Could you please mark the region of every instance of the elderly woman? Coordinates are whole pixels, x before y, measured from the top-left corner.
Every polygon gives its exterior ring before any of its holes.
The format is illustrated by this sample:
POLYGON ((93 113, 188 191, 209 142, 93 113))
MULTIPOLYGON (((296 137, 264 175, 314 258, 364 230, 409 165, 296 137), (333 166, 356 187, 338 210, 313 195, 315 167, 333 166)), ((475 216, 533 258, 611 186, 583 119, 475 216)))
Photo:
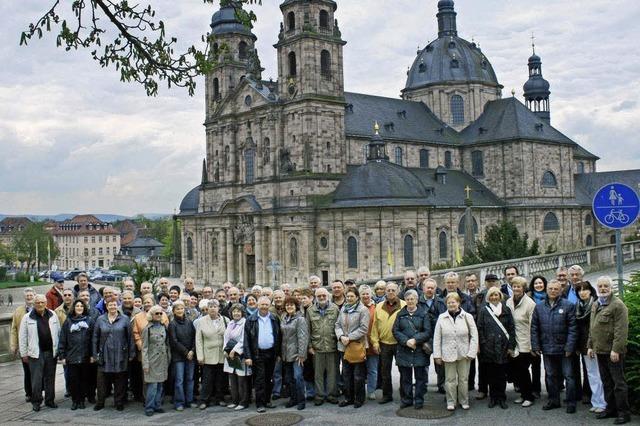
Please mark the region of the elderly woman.
POLYGON ((338 340, 338 350, 343 353, 343 369, 342 373, 344 384, 344 391, 345 399, 339 403, 340 408, 353 404, 355 409, 361 407, 365 400, 365 370, 367 335, 370 321, 368 309, 363 306, 359 299, 359 292, 354 288, 349 288, 345 295, 345 302, 341 310, 335 325, 335 333, 338 340))
POLYGON ((224 372, 228 374, 230 387, 231 401, 227 408, 238 411, 243 410, 249 405, 250 395, 250 384, 251 368, 246 365, 243 361, 243 355, 245 323, 245 309, 242 304, 237 303, 231 306, 230 311, 232 318, 227 327, 224 336, 224 352, 225 356, 224 367, 224 372))
POLYGON ((257 303, 257 299, 255 295, 251 294, 248 294, 246 298, 246 317, 250 316, 254 314, 258 311, 257 303))
POLYGON ((169 337, 171 350, 172 366, 174 377, 174 406, 177 411, 183 411, 185 407, 190 408, 193 401, 195 354, 195 329, 192 322, 185 316, 185 306, 183 302, 178 300, 172 305, 173 319, 169 325, 169 337))
POLYGON ((115 406, 118 411, 123 411, 126 395, 128 363, 136 354, 134 342, 129 318, 118 312, 118 306, 116 300, 111 300, 106 305, 107 312, 98 318, 94 327, 92 339, 92 355, 98 366, 97 381, 97 399, 93 410, 98 411, 104 408, 105 400, 108 392, 113 384, 114 390, 114 398, 115 406))
POLYGON ((514 378, 514 385, 519 388, 520 396, 515 402, 521 404, 525 408, 531 406, 535 398, 533 396, 531 375, 529 369, 533 357, 531 354, 531 321, 536 304, 527 294, 527 281, 522 277, 517 276, 512 279, 511 283, 513 296, 507 300, 506 305, 511 310, 515 324, 516 350, 517 356, 510 361, 510 368, 514 378))
POLYGON ((367 351, 366 367, 367 373, 367 392, 369 400, 375 400, 376 398, 375 392, 377 387, 378 377, 379 355, 374 349, 371 343, 371 335, 373 323, 375 316, 376 305, 373 300, 371 288, 367 285, 361 285, 358 290, 359 290, 361 303, 368 309, 370 317, 369 326, 367 337, 368 346, 367 351))
MULTIPOLYGON (((547 299, 547 279, 543 276, 535 276, 530 280, 529 292, 528 294, 533 301, 537 304, 544 303, 547 299)), ((541 371, 542 357, 531 356, 532 395, 536 398, 540 398, 541 388, 541 371)))
POLYGON ((423 409, 427 380, 427 368, 429 364, 429 357, 422 348, 425 343, 431 343, 431 325, 428 313, 425 309, 418 306, 418 293, 414 290, 409 290, 404 294, 406 305, 400 311, 393 326, 393 334, 398 343, 396 357, 396 363, 400 371, 402 392, 401 409, 413 405, 415 409, 423 409), (415 375, 415 396, 413 389, 413 379, 415 375))
POLYGON ((605 411, 607 406, 604 396, 603 386, 598 367, 597 360, 588 356, 588 351, 587 346, 589 338, 590 321, 593 303, 597 301, 597 296, 595 290, 587 280, 574 285, 578 296, 578 301, 576 305, 576 318, 578 334, 577 347, 577 352, 582 358, 587 370, 588 378, 588 383, 592 392, 590 400, 592 407, 590 411, 598 414, 605 411))
POLYGON ((88 309, 85 303, 81 300, 77 300, 72 303, 72 308, 62 326, 58 343, 58 359, 68 368, 68 384, 72 399, 72 403, 71 410, 81 409, 85 409, 85 397, 89 397, 87 376, 88 378, 90 374, 90 364, 93 328, 94 322, 88 315, 88 309))
POLYGON ((447 408, 450 412, 455 410, 457 403, 460 403, 463 409, 469 409, 468 386, 468 376, 470 361, 476 357, 478 346, 478 332, 472 315, 461 309, 461 299, 457 292, 452 292, 445 297, 447 310, 438 317, 434 333, 433 350, 434 361, 438 364, 445 364, 445 386, 447 408))
POLYGON ((596 282, 598 299, 594 304, 591 311, 590 332, 588 343, 588 357, 597 359, 600 375, 603 384, 607 410, 595 416, 599 419, 616 417, 615 424, 622 424, 630 422, 630 408, 628 398, 628 387, 625 377, 624 371, 629 325, 628 310, 624 303, 613 294, 611 277, 601 276, 596 282))
POLYGON ((170 321, 173 320, 173 313, 170 301, 170 299, 169 295, 165 293, 162 293, 157 296, 158 305, 163 309, 163 311, 170 321))
POLYGON ((377 281, 374 287, 373 291, 374 293, 372 297, 375 304, 377 304, 385 300, 386 282, 383 280, 379 280, 381 281, 377 281))
POLYGON ((488 289, 486 298, 487 302, 478 313, 477 325, 479 340, 478 358, 485 372, 488 379, 490 401, 489 409, 498 405, 503 409, 507 409, 506 398, 507 366, 511 358, 515 355, 516 341, 514 320, 511 311, 503 301, 503 294, 499 288, 493 287, 488 289))
POLYGON ((202 411, 210 405, 217 406, 223 404, 224 398, 222 383, 226 380, 223 370, 224 358, 224 336, 228 322, 225 316, 220 315, 219 308, 220 306, 218 301, 214 299, 208 302, 207 311, 208 315, 199 319, 196 329, 195 343, 198 363, 202 366, 202 384, 199 407, 202 411))
POLYGON ((163 310, 158 306, 153 306, 145 313, 147 320, 147 324, 141 333, 142 343, 142 365, 144 377, 144 381, 146 384, 146 397, 144 406, 145 414, 150 417, 155 413, 160 413, 164 412, 161 407, 163 392, 163 384, 167 379, 171 356, 167 329, 163 321, 165 317, 163 310))
POLYGON ((290 398, 286 405, 287 409, 297 404, 297 409, 301 410, 305 408, 305 384, 303 376, 303 367, 307 354, 307 350, 309 343, 309 337, 307 323, 300 311, 299 304, 296 298, 292 296, 287 296, 284 301, 285 311, 281 321, 283 374, 286 380, 290 393, 290 398))

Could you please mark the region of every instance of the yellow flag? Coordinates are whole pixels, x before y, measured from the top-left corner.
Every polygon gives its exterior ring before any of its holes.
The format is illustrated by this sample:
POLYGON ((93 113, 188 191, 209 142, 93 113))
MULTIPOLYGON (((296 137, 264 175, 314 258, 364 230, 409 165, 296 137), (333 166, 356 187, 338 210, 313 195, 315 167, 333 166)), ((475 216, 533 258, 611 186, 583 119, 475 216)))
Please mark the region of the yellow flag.
POLYGON ((454 240, 455 246, 455 261, 456 265, 459 265, 461 262, 462 264, 462 259, 458 238, 457 236, 454 240))
POLYGON ((389 273, 392 273, 393 271, 393 257, 392 252, 390 246, 388 246, 387 255, 387 264, 389 268, 389 273))

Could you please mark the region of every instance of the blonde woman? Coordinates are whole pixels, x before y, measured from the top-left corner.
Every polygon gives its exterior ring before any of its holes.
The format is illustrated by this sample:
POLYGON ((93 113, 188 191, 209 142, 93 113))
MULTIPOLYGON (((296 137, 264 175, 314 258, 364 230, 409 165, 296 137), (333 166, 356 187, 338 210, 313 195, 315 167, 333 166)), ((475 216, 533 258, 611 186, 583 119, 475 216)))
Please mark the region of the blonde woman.
POLYGON ((456 292, 452 292, 444 299, 448 310, 441 314, 437 321, 434 333, 434 348, 433 352, 434 360, 438 365, 444 364, 445 370, 445 385, 447 409, 452 412, 459 402, 463 409, 469 409, 468 384, 468 377, 470 362, 476 357, 478 346, 478 332, 472 316, 461 308, 461 298, 456 292))
POLYGON ((150 417, 155 413, 163 413, 161 407, 163 392, 163 384, 167 379, 171 355, 169 344, 167 327, 163 324, 164 314, 161 307, 157 306, 153 306, 144 314, 147 318, 147 325, 141 334, 142 344, 142 365, 146 387, 145 414, 150 417))

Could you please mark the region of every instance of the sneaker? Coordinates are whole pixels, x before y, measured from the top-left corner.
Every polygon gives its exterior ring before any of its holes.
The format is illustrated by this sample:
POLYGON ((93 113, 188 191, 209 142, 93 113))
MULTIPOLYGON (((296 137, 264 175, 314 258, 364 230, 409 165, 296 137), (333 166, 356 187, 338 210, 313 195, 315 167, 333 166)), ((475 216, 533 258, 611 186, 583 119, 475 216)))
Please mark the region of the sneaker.
POLYGON ((524 399, 520 397, 521 398, 517 398, 514 402, 516 404, 522 404, 524 401, 524 399))
POLYGON ((184 407, 182 406, 178 406, 177 408, 176 406, 176 411, 179 411, 180 412, 184 410, 184 407))
POLYGON ((246 407, 241 405, 237 405, 234 409, 234 411, 240 411, 245 409, 246 407))
POLYGON ((592 407, 588 410, 593 413, 594 411, 595 413, 596 408, 597 407, 592 407))
POLYGON ((231 403, 227 405, 226 408, 231 409, 233 409, 237 407, 237 405, 235 404, 231 403))
POLYGON ((205 410, 207 408, 207 404, 205 403, 203 403, 199 405, 199 409, 201 410, 205 410))
POLYGON ((257 410, 258 413, 264 413, 266 412, 266 408, 264 407, 258 407, 257 410))
POLYGON ((451 405, 448 405, 447 408, 448 411, 453 411, 455 410, 455 406, 451 405))
POLYGON ((465 410, 469 410, 470 408, 471 407, 467 404, 462 404, 462 409, 465 410))
POLYGON ((603 408, 595 408, 593 412, 596 414, 598 414, 603 412, 607 409, 603 408))
POLYGON ((371 400, 376 400, 376 396, 375 392, 373 392, 368 394, 368 399, 371 400))
POLYGON ((533 401, 525 400, 524 402, 523 400, 522 407, 526 408, 531 406, 533 405, 533 401))

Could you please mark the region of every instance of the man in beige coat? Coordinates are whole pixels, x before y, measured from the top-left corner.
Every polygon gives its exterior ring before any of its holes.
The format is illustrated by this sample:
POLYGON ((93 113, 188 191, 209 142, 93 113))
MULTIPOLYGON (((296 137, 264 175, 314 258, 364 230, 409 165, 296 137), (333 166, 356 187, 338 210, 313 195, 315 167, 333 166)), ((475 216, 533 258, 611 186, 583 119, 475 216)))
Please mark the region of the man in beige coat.
MULTIPOLYGON (((19 332, 20 324, 24 316, 33 309, 35 294, 36 294, 32 288, 28 287, 23 290, 24 301, 24 305, 18 306, 13 315, 10 331, 10 349, 12 354, 17 358, 19 354, 19 332)), ((23 361, 22 365, 24 377, 24 389, 26 402, 31 402, 32 396, 31 381, 31 377, 28 362, 23 361)))

